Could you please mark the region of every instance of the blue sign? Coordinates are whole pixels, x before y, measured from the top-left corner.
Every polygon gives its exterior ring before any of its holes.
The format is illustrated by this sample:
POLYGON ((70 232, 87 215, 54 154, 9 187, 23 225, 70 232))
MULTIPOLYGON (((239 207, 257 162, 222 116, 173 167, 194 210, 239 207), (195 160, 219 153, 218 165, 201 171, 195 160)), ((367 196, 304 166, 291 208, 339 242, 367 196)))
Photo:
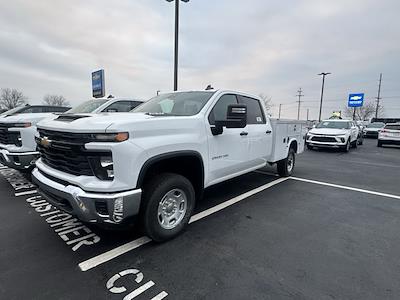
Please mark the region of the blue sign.
POLYGON ((359 93, 355 94, 350 94, 348 100, 348 107, 359 107, 363 106, 364 98, 364 93, 359 93))
POLYGON ((97 98, 104 97, 105 95, 104 73, 104 70, 102 69, 91 73, 93 74, 92 75, 92 91, 93 97, 97 98))

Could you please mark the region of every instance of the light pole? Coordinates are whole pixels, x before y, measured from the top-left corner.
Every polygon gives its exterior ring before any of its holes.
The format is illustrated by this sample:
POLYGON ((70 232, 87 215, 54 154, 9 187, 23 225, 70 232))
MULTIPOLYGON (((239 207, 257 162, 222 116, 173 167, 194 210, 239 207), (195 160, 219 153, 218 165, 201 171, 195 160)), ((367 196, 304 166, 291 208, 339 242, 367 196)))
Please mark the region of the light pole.
POLYGON ((325 76, 330 74, 332 73, 327 72, 323 72, 317 75, 323 76, 322 82, 321 97, 320 104, 319 117, 319 121, 321 121, 322 107, 323 100, 324 84, 325 80, 325 76))
POLYGON ((182 1, 186 3, 190 1, 188 0, 166 0, 167 2, 171 2, 175 1, 175 37, 174 56, 174 91, 177 91, 178 87, 178 47, 179 27, 179 2, 182 1))

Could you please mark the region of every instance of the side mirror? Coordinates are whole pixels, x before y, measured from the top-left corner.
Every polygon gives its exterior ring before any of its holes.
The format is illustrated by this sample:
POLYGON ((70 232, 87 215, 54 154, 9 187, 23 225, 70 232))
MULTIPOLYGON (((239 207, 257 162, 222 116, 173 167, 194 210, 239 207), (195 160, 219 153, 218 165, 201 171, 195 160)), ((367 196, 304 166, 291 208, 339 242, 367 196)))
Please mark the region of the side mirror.
POLYGON ((223 127, 230 128, 244 128, 247 124, 247 106, 243 104, 233 104, 228 106, 227 111, 227 118, 224 120, 215 120, 215 126, 211 128, 213 135, 218 135, 223 133, 223 127))

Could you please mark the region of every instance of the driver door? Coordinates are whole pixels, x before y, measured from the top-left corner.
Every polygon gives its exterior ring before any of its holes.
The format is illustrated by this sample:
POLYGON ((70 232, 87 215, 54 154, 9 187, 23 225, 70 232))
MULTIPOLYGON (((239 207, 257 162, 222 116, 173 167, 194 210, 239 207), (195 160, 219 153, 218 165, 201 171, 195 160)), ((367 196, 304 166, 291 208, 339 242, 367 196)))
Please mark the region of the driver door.
POLYGON ((238 104, 238 100, 236 94, 224 94, 218 99, 208 116, 208 126, 207 130, 208 136, 209 162, 209 183, 216 183, 224 180, 230 177, 234 177, 235 174, 248 168, 249 152, 249 143, 248 130, 247 126, 243 128, 223 128, 223 133, 218 135, 213 135, 210 128, 215 124, 215 120, 224 120, 227 116, 228 105, 233 104, 238 104))

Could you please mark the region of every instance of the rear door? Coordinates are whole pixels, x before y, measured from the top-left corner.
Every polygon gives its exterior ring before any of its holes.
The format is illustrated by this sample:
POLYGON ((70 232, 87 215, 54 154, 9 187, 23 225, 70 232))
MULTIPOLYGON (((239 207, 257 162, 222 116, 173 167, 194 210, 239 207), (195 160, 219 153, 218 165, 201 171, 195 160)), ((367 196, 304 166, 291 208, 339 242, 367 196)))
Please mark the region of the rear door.
POLYGON ((272 131, 271 124, 267 120, 261 105, 260 100, 244 96, 238 95, 239 103, 247 105, 247 128, 249 143, 249 161, 253 167, 265 163, 267 158, 271 155, 272 149, 272 131))
POLYGON ((223 94, 217 101, 208 115, 206 120, 208 137, 209 159, 209 181, 211 184, 219 182, 229 177, 233 177, 235 173, 245 170, 249 167, 248 162, 249 145, 248 138, 248 125, 244 128, 223 128, 223 133, 219 135, 213 135, 210 128, 215 124, 215 120, 226 120, 228 105, 238 103, 237 96, 234 94, 223 94))

